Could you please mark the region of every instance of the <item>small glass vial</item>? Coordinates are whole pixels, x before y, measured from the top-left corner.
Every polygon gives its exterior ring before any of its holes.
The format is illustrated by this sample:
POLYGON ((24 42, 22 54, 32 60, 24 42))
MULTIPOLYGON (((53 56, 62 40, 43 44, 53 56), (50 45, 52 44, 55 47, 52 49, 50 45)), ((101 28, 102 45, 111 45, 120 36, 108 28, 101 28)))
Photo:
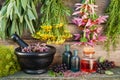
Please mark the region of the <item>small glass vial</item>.
POLYGON ((93 47, 85 47, 83 51, 84 55, 84 56, 81 60, 81 71, 86 72, 90 72, 91 73, 96 72, 97 66, 96 68, 97 63, 95 58, 93 56, 95 52, 93 47))
POLYGON ((78 55, 78 50, 74 50, 74 54, 71 59, 71 71, 76 72, 80 70, 80 59, 78 55))
POLYGON ((70 45, 66 44, 68 45, 65 45, 65 50, 62 56, 62 62, 64 65, 65 63, 69 71, 71 68, 71 62, 72 52, 70 50, 70 45))

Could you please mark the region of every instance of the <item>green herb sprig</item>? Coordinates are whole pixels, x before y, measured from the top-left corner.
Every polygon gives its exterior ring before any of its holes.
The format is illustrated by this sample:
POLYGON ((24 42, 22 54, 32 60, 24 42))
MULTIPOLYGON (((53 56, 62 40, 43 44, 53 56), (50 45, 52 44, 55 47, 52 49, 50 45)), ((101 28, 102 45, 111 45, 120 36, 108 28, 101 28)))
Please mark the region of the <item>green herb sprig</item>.
POLYGON ((42 1, 42 3, 43 4, 40 11, 42 15, 41 22, 42 24, 46 23, 53 24, 60 23, 61 21, 65 22, 63 21, 67 22, 66 18, 67 20, 66 16, 70 16, 70 10, 66 7, 64 6, 66 5, 64 5, 62 0, 46 0, 42 1))
POLYGON ((119 6, 120 2, 119 0, 111 0, 110 5, 109 3, 109 7, 108 7, 106 12, 108 13, 109 17, 109 19, 108 19, 105 31, 106 37, 107 35, 107 40, 105 44, 105 47, 108 52, 110 51, 110 47, 112 46, 112 49, 115 50, 117 46, 119 38, 120 38, 119 36, 120 34, 120 4, 119 6))
POLYGON ((34 26, 35 21, 36 23, 36 19, 38 19, 38 17, 35 6, 34 2, 38 2, 38 0, 37 1, 33 0, 6 0, 6 1, 2 8, 0 12, 0 37, 3 39, 5 39, 9 37, 14 33, 16 32, 18 35, 22 35, 23 31, 26 30, 27 27, 30 31, 32 35, 35 31, 34 26))
POLYGON ((33 36, 34 38, 39 39, 42 41, 46 41, 48 45, 49 44, 53 43, 56 44, 63 44, 61 43, 66 42, 64 41, 72 36, 68 30, 67 30, 65 26, 66 26, 67 20, 67 16, 70 16, 70 10, 64 5, 63 0, 41 0, 41 5, 42 3, 40 11, 41 13, 41 17, 40 22, 41 24, 38 30, 33 36))
POLYGON ((20 71, 20 65, 18 63, 17 58, 14 53, 14 47, 12 46, 6 46, 0 45, 0 77, 7 76, 15 73, 16 72, 20 71))

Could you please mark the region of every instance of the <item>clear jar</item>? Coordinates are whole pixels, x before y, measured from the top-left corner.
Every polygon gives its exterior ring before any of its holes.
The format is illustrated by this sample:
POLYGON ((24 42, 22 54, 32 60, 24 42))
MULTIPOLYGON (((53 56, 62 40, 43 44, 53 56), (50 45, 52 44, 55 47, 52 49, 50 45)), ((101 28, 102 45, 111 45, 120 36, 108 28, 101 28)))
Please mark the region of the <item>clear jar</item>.
POLYGON ((97 64, 96 60, 93 55, 95 54, 95 52, 93 48, 88 49, 90 48, 87 49, 85 49, 83 50, 83 54, 84 54, 82 59, 81 60, 81 71, 86 72, 90 72, 91 73, 96 72, 97 66, 96 68, 97 64))

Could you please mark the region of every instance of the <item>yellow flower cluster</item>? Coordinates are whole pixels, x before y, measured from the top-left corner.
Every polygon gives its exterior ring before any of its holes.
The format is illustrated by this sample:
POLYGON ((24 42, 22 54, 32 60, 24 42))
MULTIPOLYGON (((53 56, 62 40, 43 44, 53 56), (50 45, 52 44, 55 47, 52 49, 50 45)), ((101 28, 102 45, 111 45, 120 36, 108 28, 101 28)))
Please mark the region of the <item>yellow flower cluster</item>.
POLYGON ((47 32, 50 32, 52 28, 52 26, 48 25, 43 26, 45 25, 41 26, 41 28, 47 32))
POLYGON ((64 25, 65 24, 62 23, 58 24, 54 27, 59 28, 60 28, 64 26, 64 25))
POLYGON ((51 40, 55 40, 56 39, 54 35, 45 33, 38 32, 34 35, 33 36, 34 38, 39 39, 45 41, 49 39, 51 40))
POLYGON ((44 25, 40 26, 41 29, 37 32, 35 32, 37 33, 33 35, 34 38, 39 39, 42 41, 47 41, 47 44, 61 44, 65 42, 65 40, 71 37, 72 37, 72 36, 69 31, 68 31, 64 28, 64 24, 62 23, 54 25, 53 26, 49 25, 44 25))

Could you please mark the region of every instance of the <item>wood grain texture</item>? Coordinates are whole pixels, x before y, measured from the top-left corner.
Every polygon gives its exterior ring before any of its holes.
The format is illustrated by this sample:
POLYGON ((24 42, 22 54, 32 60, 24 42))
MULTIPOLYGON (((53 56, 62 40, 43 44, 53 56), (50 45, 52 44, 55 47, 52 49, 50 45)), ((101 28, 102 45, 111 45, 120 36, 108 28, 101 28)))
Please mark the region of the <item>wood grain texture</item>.
MULTIPOLYGON (((107 52, 104 48, 103 43, 96 45, 95 48, 95 53, 94 57, 97 59, 98 57, 103 56, 108 59, 116 62, 114 63, 118 66, 120 66, 120 47, 119 45, 116 51, 112 51, 111 49, 110 54, 110 56, 108 56, 107 52)), ((56 47, 57 51, 54 57, 53 64, 57 63, 61 63, 62 55, 64 51, 64 48, 65 44, 70 44, 71 46, 71 50, 73 53, 73 50, 77 49, 79 52, 79 54, 78 54, 81 59, 83 55, 83 50, 84 46, 76 45, 73 44, 76 42, 64 42, 66 43, 60 45, 50 44, 55 47, 56 47)), ((0 45, 8 45, 6 46, 13 45, 15 48, 18 47, 18 45, 12 41, 11 40, 3 41, 0 40, 0 45)), ((27 42, 29 44, 40 42, 37 40, 25 40, 25 42, 27 42)))

